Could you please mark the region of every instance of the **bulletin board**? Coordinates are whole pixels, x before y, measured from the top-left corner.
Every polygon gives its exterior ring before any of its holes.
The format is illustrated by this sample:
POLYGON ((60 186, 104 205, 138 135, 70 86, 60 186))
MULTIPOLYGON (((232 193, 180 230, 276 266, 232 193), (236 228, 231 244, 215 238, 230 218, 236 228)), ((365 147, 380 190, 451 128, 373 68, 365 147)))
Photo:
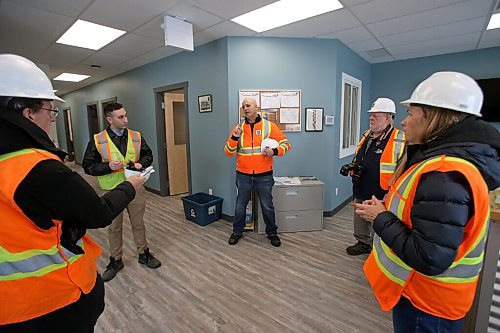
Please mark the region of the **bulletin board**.
POLYGON ((239 90, 239 108, 240 122, 244 122, 244 113, 241 107, 242 103, 245 98, 252 98, 256 100, 261 117, 275 123, 282 132, 301 132, 301 90, 239 90))

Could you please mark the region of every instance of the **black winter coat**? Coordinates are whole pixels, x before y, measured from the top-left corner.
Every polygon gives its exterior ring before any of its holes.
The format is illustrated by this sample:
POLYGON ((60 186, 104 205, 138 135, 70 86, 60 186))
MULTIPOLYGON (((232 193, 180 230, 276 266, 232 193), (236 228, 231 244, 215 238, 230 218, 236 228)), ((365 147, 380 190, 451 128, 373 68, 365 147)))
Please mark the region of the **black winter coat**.
MULTIPOLYGON (((37 164, 20 184, 15 193, 14 200, 28 218, 38 227, 42 229, 48 229, 54 226, 53 219, 63 221, 63 238, 73 244, 86 233, 85 229, 101 228, 109 225, 112 221, 135 197, 135 189, 129 182, 125 182, 103 196, 99 197, 91 186, 78 174, 57 160, 46 160, 37 164)), ((66 154, 56 148, 45 132, 35 124, 17 113, 0 109, 0 155, 28 148, 35 148, 44 150, 57 155, 63 160, 66 154)), ((73 252, 75 249, 67 248, 73 252)))
MULTIPOLYGON (((467 179, 459 172, 431 172, 423 175, 418 183, 411 212, 412 229, 409 228, 391 212, 384 212, 379 214, 374 221, 373 226, 375 231, 388 246, 408 265, 421 273, 432 276, 443 273, 451 264, 454 260, 464 235, 464 228, 474 212, 472 192, 467 179)), ((424 144, 407 146, 408 161, 406 165, 406 169, 431 157, 444 155, 462 158, 474 164, 480 171, 490 190, 500 186, 500 133, 490 124, 472 117, 468 117, 463 121, 442 133, 438 138, 424 144)))

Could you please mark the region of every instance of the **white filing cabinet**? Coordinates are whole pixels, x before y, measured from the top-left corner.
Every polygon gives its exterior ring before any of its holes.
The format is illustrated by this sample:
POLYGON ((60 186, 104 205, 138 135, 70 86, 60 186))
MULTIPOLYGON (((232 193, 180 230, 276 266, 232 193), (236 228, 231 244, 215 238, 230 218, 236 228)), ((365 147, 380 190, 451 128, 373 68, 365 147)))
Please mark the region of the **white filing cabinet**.
MULTIPOLYGON (((273 188, 273 202, 275 210, 276 222, 278 229, 278 233, 283 232, 323 230, 323 182, 316 179, 312 180, 307 176, 307 180, 301 179, 300 184, 285 184, 276 182, 273 188)), ((257 230, 259 234, 265 233, 265 225, 259 203, 258 206, 258 217, 257 230)))

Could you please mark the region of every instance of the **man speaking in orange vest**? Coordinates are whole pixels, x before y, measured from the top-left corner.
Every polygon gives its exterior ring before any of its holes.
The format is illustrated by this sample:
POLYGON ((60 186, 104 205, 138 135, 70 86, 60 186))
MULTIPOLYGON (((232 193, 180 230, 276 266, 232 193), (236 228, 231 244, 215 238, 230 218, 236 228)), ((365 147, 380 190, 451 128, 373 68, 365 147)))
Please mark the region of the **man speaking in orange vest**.
MULTIPOLYGON (((109 125, 104 131, 97 133, 89 143, 86 150, 82 166, 87 174, 97 176, 101 189, 109 191, 125 180, 125 167, 130 167, 139 171, 150 166, 153 160, 152 152, 141 133, 127 129, 128 122, 127 113, 124 107, 119 103, 111 103, 105 107, 104 112, 109 125)), ((162 263, 149 252, 143 217, 146 205, 144 186, 137 191, 136 197, 127 207, 132 227, 133 236, 139 256, 139 263, 151 268, 158 268, 162 263)), ((105 282, 113 279, 124 266, 122 259, 122 234, 123 212, 113 222, 109 228, 110 261, 102 277, 105 282)))
POLYGON ((229 239, 229 245, 235 245, 241 237, 245 227, 246 207, 249 201, 252 189, 256 191, 259 198, 268 237, 272 246, 279 247, 281 242, 277 234, 277 227, 275 221, 275 215, 272 196, 272 189, 274 184, 273 171, 273 156, 282 156, 291 149, 286 137, 274 123, 260 117, 258 110, 257 102, 252 98, 245 98, 241 104, 245 115, 245 121, 234 128, 224 148, 226 155, 231 156, 237 155, 237 164, 236 185, 238 190, 233 223, 233 231, 229 239), (270 139, 276 140, 276 147, 267 147, 261 143, 270 139))
MULTIPOLYGON (((404 132, 393 127, 393 118, 396 112, 395 104, 390 98, 377 98, 369 111, 370 128, 365 132, 356 149, 355 157, 351 163, 343 166, 340 171, 343 176, 352 176, 354 202, 358 203, 371 199, 372 195, 382 200, 388 189, 388 183, 394 172, 397 162, 404 152, 404 132)), ((371 224, 354 212, 353 222, 354 226, 354 236, 358 243, 346 248, 347 253, 351 255, 370 254, 374 232, 371 224)))

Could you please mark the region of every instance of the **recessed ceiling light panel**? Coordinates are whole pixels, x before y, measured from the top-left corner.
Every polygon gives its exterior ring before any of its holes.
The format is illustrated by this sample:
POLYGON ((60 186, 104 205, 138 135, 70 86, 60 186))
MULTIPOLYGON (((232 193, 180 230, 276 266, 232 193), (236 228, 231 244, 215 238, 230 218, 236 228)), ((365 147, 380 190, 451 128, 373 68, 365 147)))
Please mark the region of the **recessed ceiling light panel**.
POLYGON ((78 20, 55 42, 57 43, 79 47, 90 49, 97 50, 108 44, 122 35, 126 33, 126 31, 124 31, 101 25, 82 20, 78 20))
POLYGON ((486 30, 488 30, 500 28, 500 13, 496 13, 491 16, 489 23, 486 30))
POLYGON ((244 26, 259 33, 268 30, 319 15, 342 8, 343 6, 338 0, 281 0, 231 19, 232 21, 244 26))
POLYGON ((60 81, 79 82, 86 79, 90 77, 89 75, 84 75, 69 73, 63 73, 53 79, 54 80, 60 81))

